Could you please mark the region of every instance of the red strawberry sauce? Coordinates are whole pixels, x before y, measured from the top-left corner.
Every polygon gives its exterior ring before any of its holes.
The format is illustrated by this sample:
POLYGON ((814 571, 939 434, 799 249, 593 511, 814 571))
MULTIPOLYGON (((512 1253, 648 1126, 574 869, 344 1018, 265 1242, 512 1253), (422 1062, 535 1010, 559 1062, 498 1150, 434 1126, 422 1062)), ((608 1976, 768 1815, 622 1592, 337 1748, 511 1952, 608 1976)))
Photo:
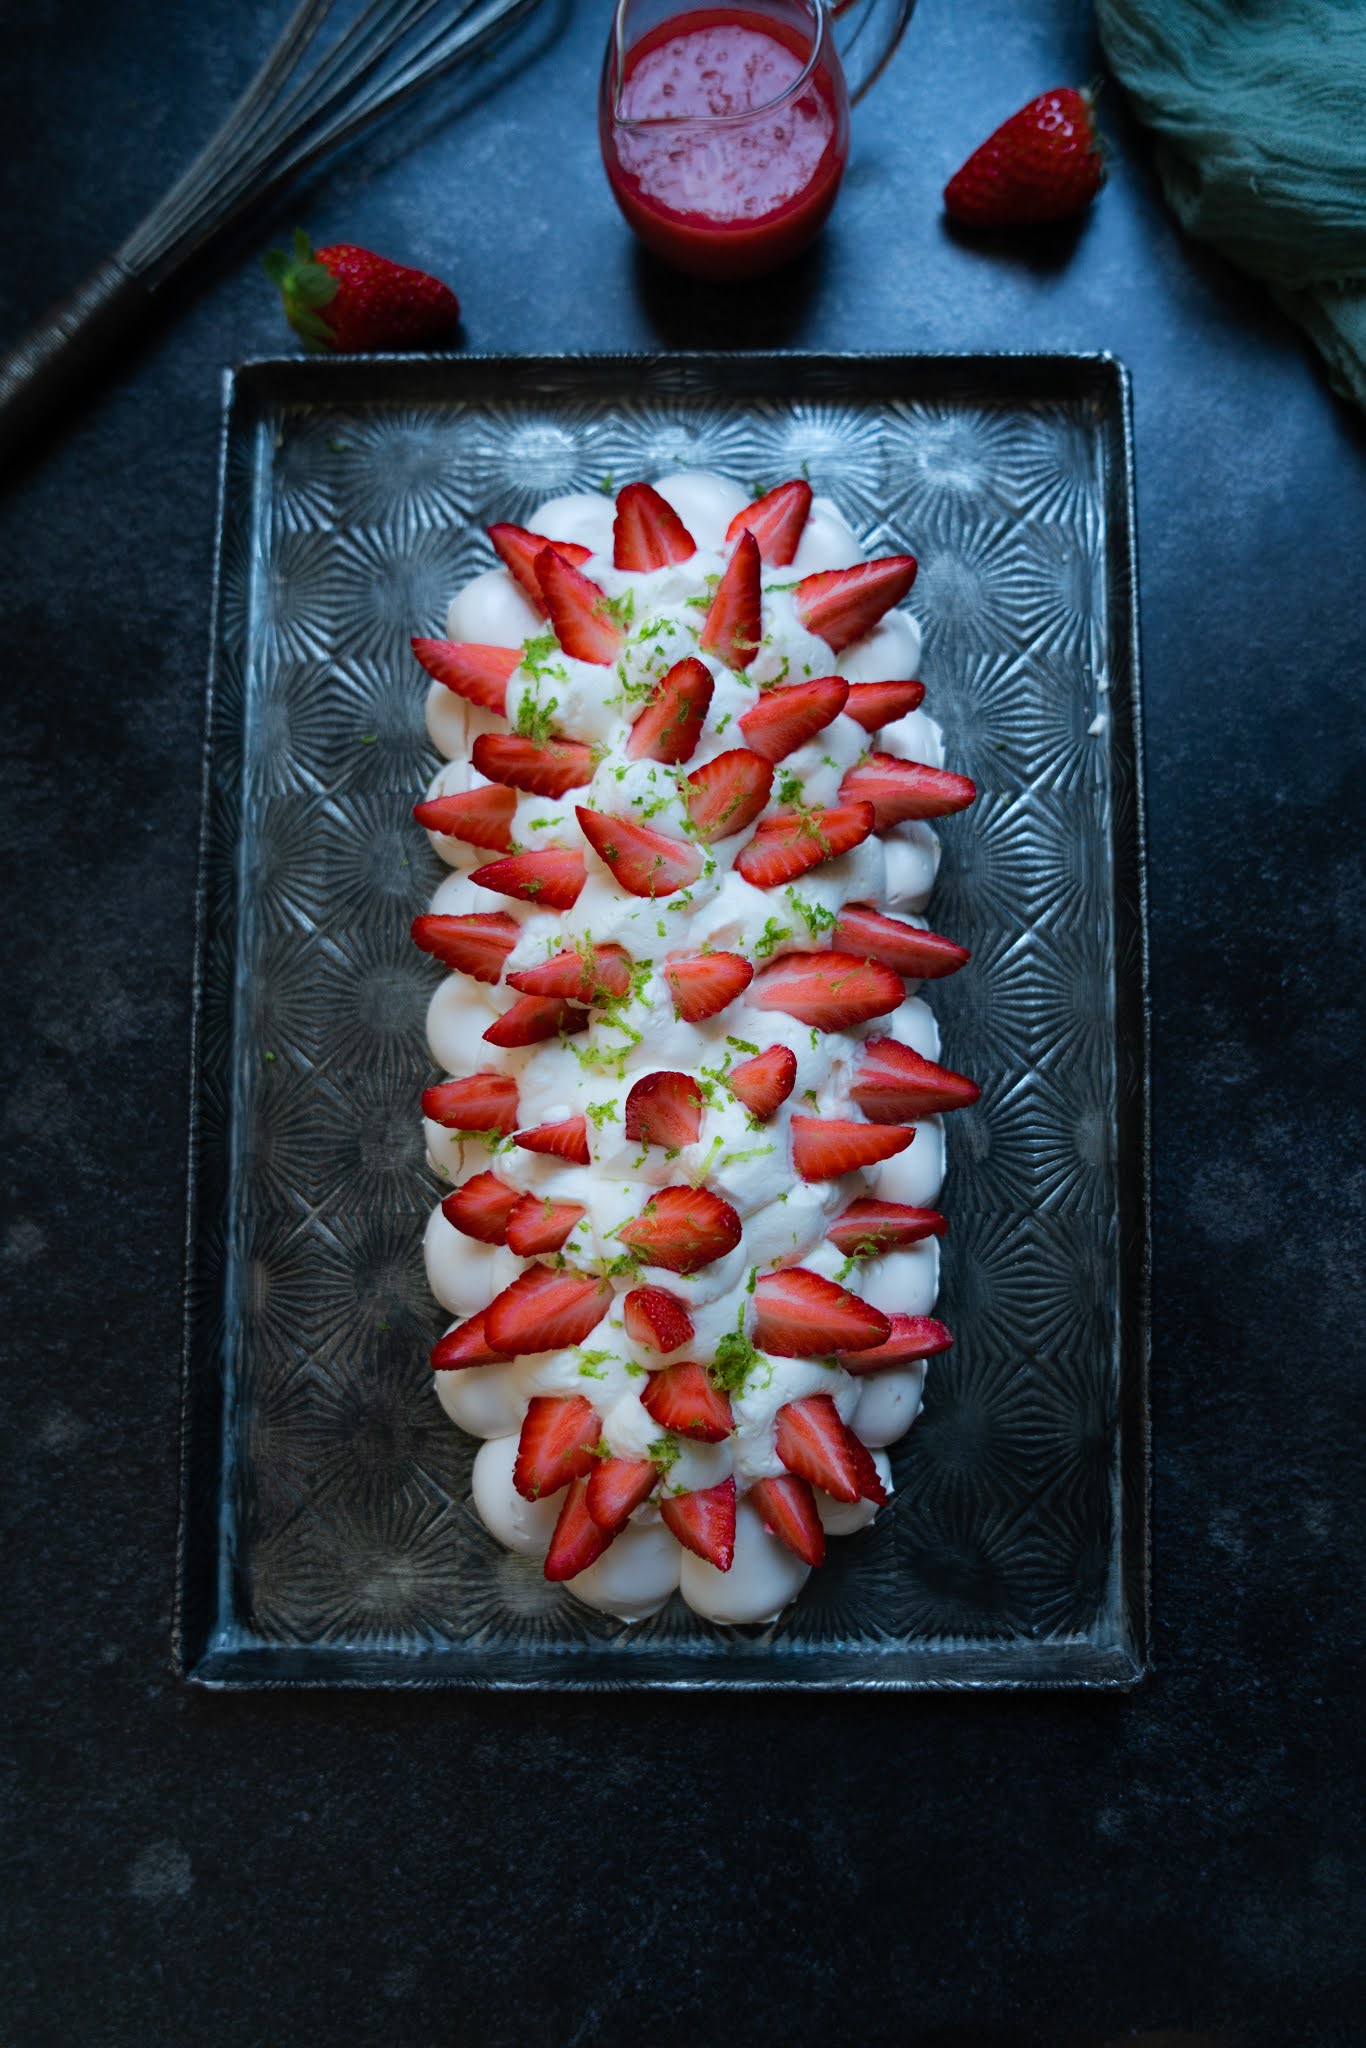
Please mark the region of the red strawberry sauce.
POLYGON ((832 207, 848 153, 848 98, 838 58, 828 38, 815 68, 794 93, 811 53, 811 35, 793 21, 741 6, 712 6, 673 15, 646 32, 628 51, 614 118, 615 56, 610 50, 600 113, 601 148, 614 194, 628 222, 652 251, 696 276, 737 280, 768 272, 793 256, 812 239, 832 207))

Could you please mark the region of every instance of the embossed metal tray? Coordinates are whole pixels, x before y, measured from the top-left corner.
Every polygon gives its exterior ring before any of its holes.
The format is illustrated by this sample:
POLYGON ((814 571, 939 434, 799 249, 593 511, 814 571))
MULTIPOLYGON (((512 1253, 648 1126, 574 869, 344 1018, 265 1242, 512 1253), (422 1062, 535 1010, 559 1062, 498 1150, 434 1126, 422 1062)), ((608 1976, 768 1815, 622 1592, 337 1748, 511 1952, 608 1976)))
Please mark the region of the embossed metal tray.
POLYGON ((183 1517, 175 1650, 184 1676, 203 1685, 914 1688, 1130 1685, 1146 1669, 1148 1160, 1144 890, 1130 413, 1125 371, 1108 357, 674 356, 261 362, 228 376, 206 774, 188 1232, 183 1517), (951 1119, 941 1306, 958 1343, 930 1366, 924 1414, 894 1455, 896 1499, 867 1532, 840 1542, 775 1625, 723 1631, 673 1601, 655 1620, 629 1627, 588 1611, 485 1533, 468 1500, 473 1444, 438 1412, 426 1353, 443 1320, 424 1284, 421 1232, 438 1190, 426 1170, 414 1104, 428 1071, 422 1019, 436 970, 406 937, 438 871, 409 808, 433 765, 408 635, 441 630, 450 593, 491 558, 483 525, 525 516, 548 494, 701 465, 765 487, 800 469, 838 501, 873 552, 914 551, 929 707, 946 729, 949 763, 977 778, 979 802, 946 824, 933 922, 974 949, 970 969, 931 988, 949 1062, 983 1082, 982 1104, 951 1119))

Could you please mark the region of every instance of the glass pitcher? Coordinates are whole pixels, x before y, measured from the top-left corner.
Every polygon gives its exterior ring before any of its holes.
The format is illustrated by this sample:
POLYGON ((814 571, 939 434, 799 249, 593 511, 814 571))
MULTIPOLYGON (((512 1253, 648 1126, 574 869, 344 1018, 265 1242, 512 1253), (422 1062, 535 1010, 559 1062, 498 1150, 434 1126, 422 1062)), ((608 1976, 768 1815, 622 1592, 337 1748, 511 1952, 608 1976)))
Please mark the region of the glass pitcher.
POLYGON ((599 104, 600 140, 608 178, 622 212, 643 242, 661 257, 695 276, 735 280, 759 276, 789 260, 815 236, 834 203, 848 154, 850 109, 881 73, 900 40, 915 0, 735 0, 731 5, 679 6, 676 0, 618 0, 604 63, 599 104))

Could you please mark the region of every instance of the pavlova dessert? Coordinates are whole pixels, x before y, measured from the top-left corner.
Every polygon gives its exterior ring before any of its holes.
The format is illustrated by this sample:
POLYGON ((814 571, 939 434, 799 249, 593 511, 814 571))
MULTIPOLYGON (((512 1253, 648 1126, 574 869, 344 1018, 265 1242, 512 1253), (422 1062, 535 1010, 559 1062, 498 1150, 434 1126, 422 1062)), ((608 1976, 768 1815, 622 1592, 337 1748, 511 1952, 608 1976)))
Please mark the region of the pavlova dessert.
POLYGON ((484 1440, 473 1465, 474 1504, 491 1533, 593 1606, 629 1620, 655 1613, 676 1589, 700 1615, 731 1624, 770 1620, 795 1596, 831 1538, 865 1527, 889 1496, 888 1446, 915 1420, 928 1357, 951 1342, 936 1306, 944 1112, 975 1101, 977 1086, 941 1064, 935 1016, 911 988, 961 967, 967 952, 924 926, 939 850, 929 822, 972 801, 973 783, 943 768, 941 733, 921 708, 918 627, 899 607, 916 575, 911 556, 867 560, 838 510, 795 479, 756 500, 722 476, 690 473, 542 504, 531 524, 489 530, 502 566, 476 576, 450 604, 447 639, 413 642, 432 683, 426 716, 444 765, 415 814, 450 869, 413 938, 449 969, 428 1011, 430 1051, 445 1076, 422 1097, 430 1161, 451 1186, 426 1232, 429 1282, 454 1322, 432 1353, 437 1395, 454 1423, 484 1440))

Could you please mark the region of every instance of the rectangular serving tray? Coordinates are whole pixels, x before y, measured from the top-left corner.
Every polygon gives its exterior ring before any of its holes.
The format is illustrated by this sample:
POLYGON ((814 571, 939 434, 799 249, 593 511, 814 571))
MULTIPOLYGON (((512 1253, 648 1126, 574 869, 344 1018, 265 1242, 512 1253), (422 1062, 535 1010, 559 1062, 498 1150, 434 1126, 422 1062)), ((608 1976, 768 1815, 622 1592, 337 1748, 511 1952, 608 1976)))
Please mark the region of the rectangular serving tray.
POLYGON ((1148 1142, 1146 948, 1131 415, 1126 371, 1108 356, 675 355, 263 361, 227 374, 204 801, 187 1243, 182 1532, 174 1649, 180 1673, 200 1686, 908 1688, 1131 1686, 1148 1661, 1148 1142), (427 1352, 444 1320, 425 1287, 421 1234, 440 1189, 425 1161, 415 1104, 429 1070, 422 1017, 437 971, 406 936, 440 871, 409 811, 434 766, 409 634, 440 633, 453 590, 492 560, 485 524, 526 518, 545 497, 687 467, 717 469, 758 490, 800 472, 839 503, 871 553, 913 551, 928 707, 946 730, 948 764, 976 778, 979 801, 946 824, 932 923, 973 948, 971 967, 930 989, 949 1063, 983 1083, 982 1104, 950 1119, 941 1310, 958 1341, 930 1366, 923 1414, 894 1455, 896 1498, 867 1532, 832 1544, 828 1563, 774 1625, 725 1631, 672 1601, 656 1619, 630 1627, 587 1610, 486 1534, 468 1499, 473 1442, 446 1422, 433 1396, 427 1352))

